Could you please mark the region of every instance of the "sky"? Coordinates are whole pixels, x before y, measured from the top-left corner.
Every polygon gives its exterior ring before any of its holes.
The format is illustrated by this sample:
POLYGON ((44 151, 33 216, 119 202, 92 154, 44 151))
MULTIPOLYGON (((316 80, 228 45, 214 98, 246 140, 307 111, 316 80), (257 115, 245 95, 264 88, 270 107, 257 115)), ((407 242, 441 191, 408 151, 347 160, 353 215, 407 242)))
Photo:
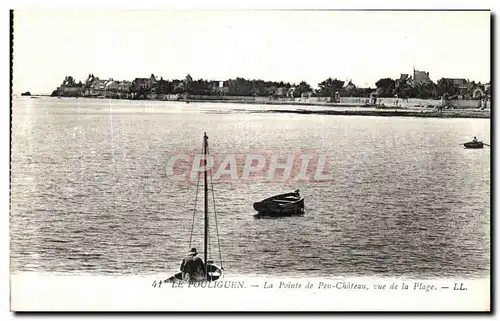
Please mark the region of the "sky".
POLYGON ((76 9, 23 9, 14 11, 13 62, 13 92, 50 93, 69 75, 83 82, 90 72, 102 79, 131 80, 137 77, 149 77, 152 73, 165 79, 183 79, 188 72, 195 79, 223 80, 238 77, 295 83, 306 81, 316 89, 318 83, 330 77, 351 81, 359 87, 374 87, 377 80, 384 77, 399 78, 401 73, 412 73, 413 69, 428 71, 433 82, 441 78, 464 78, 484 83, 490 81, 490 27, 491 19, 489 11, 238 11, 234 11, 76 9))

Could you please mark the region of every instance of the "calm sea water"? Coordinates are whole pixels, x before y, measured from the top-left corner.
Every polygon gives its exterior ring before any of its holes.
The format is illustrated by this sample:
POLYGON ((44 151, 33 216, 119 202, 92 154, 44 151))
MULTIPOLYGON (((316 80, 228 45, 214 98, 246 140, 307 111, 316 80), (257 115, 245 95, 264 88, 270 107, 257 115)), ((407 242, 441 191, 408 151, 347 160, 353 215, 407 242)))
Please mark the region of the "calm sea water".
MULTIPOLYGON (((145 102, 14 97, 12 116, 11 236, 11 271, 31 270, 66 273, 133 274, 177 271, 189 244, 196 186, 190 183, 174 183, 164 176, 167 156, 176 151, 199 150, 203 132, 208 132, 212 154, 223 154, 230 151, 315 149, 327 155, 327 164, 335 179, 327 183, 302 182, 295 184, 256 182, 219 183, 214 186, 223 263, 227 274, 291 276, 407 276, 430 277, 463 276, 488 276, 490 259, 490 149, 466 150, 458 145, 475 136, 488 142, 490 134, 490 121, 482 119, 431 119, 246 113, 244 109, 259 110, 267 106, 229 104, 145 102), (303 217, 272 219, 255 219, 251 203, 274 194, 291 191, 298 187, 306 198, 306 211, 303 217)), ((192 246, 202 249, 202 206, 198 207, 192 246)), ((211 242, 212 257, 218 261, 217 243, 211 242)), ((294 107, 273 105, 273 109, 294 107)))

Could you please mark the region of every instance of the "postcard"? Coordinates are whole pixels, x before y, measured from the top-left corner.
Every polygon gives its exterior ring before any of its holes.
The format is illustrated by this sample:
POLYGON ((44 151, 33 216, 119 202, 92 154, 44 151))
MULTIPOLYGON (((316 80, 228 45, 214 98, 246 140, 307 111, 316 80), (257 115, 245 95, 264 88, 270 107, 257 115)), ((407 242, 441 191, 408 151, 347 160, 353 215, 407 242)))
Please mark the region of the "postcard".
POLYGON ((214 10, 23 9, 12 10, 11 184, 10 189, 10 311, 333 311, 491 311, 491 287, 491 12, 487 10, 462 11, 214 10))

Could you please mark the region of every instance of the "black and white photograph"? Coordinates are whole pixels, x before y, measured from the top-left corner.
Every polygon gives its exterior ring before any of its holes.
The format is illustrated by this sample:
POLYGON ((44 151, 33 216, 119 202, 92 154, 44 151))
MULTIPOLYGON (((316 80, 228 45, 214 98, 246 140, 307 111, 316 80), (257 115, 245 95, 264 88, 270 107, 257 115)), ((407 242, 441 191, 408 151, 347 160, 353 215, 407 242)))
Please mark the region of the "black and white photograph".
POLYGON ((11 10, 12 48, 10 191, 10 311, 223 311, 490 311, 492 151, 492 11, 485 10, 288 10, 24 8, 11 10))

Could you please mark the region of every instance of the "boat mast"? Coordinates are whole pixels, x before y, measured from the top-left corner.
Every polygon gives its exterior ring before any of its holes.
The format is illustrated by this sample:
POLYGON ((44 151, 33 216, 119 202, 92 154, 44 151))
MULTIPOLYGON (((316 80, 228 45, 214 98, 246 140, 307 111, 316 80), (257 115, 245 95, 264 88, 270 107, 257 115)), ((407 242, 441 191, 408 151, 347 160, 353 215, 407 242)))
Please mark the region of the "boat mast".
POLYGON ((204 256, 205 270, 205 274, 208 280, 208 268, 207 264, 208 244, 208 188, 207 179, 208 163, 207 152, 208 142, 208 138, 205 131, 204 136, 204 163, 205 167, 204 176, 204 210, 205 214, 204 221, 204 256))

